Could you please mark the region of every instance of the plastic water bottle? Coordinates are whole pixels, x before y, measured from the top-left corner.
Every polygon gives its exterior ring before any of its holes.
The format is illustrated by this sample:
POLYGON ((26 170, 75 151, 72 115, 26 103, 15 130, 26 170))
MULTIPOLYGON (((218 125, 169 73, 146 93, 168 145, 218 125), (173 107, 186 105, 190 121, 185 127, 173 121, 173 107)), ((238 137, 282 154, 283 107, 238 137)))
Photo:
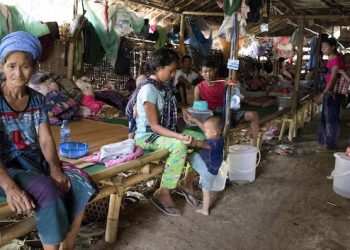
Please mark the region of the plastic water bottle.
POLYGON ((69 142, 70 140, 71 131, 68 123, 68 120, 63 120, 63 124, 61 125, 60 132, 60 143, 69 142))

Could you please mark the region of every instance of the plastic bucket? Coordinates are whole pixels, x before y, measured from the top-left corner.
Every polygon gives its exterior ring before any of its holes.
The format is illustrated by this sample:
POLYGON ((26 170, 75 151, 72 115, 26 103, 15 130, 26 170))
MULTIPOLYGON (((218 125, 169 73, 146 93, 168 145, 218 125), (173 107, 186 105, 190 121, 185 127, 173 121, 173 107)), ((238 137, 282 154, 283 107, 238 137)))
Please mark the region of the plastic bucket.
POLYGON ((228 171, 228 163, 227 161, 223 161, 221 165, 217 175, 214 178, 212 185, 211 191, 221 191, 225 189, 226 182, 228 171))
POLYGON ((335 168, 332 172, 331 175, 333 179, 333 190, 338 194, 343 197, 348 198, 350 199, 350 157, 348 156, 344 153, 336 152, 338 153, 334 153, 335 161, 335 168))
POLYGON ((228 176, 231 181, 244 181, 253 182, 255 179, 256 168, 260 162, 261 158, 260 150, 255 147, 247 145, 234 145, 229 147, 228 161, 229 163, 228 176))

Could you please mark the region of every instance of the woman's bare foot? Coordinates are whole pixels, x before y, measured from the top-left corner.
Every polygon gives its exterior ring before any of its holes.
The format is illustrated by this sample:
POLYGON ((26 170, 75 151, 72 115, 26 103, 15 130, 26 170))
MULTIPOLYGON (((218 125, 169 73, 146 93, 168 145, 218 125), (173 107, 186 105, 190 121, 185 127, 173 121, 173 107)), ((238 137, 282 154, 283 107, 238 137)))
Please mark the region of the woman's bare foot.
POLYGON ((200 213, 206 216, 210 215, 209 214, 209 211, 202 208, 203 209, 199 209, 195 211, 198 213, 200 213))

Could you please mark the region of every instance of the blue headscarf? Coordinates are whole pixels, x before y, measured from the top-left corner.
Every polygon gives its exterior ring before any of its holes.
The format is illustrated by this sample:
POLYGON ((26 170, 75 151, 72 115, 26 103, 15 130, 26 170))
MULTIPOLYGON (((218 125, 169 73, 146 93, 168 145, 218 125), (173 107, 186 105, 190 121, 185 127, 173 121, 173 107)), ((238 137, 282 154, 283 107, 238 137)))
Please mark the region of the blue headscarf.
POLYGON ((40 41, 34 36, 26 32, 21 31, 17 31, 9 34, 4 37, 1 41, 0 48, 0 60, 3 61, 3 60, 9 53, 17 51, 25 52, 30 55, 33 59, 33 60, 37 61, 40 59, 42 51, 42 47, 40 41))

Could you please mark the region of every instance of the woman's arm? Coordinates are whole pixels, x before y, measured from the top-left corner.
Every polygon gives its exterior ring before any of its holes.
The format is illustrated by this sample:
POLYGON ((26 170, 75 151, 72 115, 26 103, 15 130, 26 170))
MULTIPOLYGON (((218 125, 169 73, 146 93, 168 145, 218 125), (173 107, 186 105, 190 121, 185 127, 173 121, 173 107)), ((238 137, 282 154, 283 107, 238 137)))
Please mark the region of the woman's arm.
POLYGON ((160 125, 158 119, 158 113, 156 105, 150 102, 145 102, 143 106, 148 120, 150 124, 150 126, 153 132, 159 135, 167 137, 175 138, 183 141, 187 144, 191 142, 191 138, 187 136, 181 134, 170 130, 160 125))
POLYGON ((39 141, 42 152, 50 167, 50 174, 56 186, 64 192, 67 192, 71 186, 70 182, 69 177, 64 174, 61 169, 61 164, 57 152, 55 143, 49 126, 47 123, 41 123, 39 126, 39 141))
POLYGON ((328 91, 331 92, 333 91, 333 88, 336 82, 337 75, 339 68, 339 67, 340 66, 336 65, 331 68, 331 78, 328 85, 327 83, 326 86, 323 92, 323 94, 326 94, 328 91))
POLYGON ((9 175, 4 165, 0 160, 0 185, 1 187, 4 191, 6 196, 7 202, 11 210, 14 212, 20 213, 32 211, 35 207, 35 205, 33 201, 27 193, 19 187, 9 175))

